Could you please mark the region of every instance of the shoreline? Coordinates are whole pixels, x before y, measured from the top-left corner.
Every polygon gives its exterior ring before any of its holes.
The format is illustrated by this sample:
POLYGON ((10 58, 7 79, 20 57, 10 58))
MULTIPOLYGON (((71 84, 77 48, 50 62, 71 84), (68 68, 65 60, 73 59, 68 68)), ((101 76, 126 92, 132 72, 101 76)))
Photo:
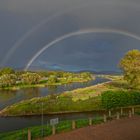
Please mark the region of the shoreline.
MULTIPOLYGON (((79 79, 78 81, 66 82, 61 82, 49 84, 45 83, 40 84, 42 83, 38 84, 28 85, 24 84, 26 85, 22 84, 24 85, 19 85, 8 87, 0 87, 0 90, 14 90, 12 91, 19 90, 29 88, 42 88, 40 87, 44 88, 42 87, 55 86, 59 86, 67 84, 78 83, 84 83, 89 82, 93 80, 96 80, 97 77, 99 77, 107 79, 111 81, 114 81, 113 77, 115 76, 105 75, 99 75, 101 74, 93 76, 92 77, 91 79, 79 79)), ((116 77, 118 77, 117 75, 116 77)))
POLYGON ((78 83, 84 83, 89 82, 96 79, 97 78, 93 78, 89 80, 83 80, 79 81, 81 80, 77 81, 70 82, 60 83, 46 84, 42 84, 28 85, 24 85, 18 86, 6 87, 0 88, 0 90, 17 90, 29 88, 36 88, 43 87, 54 86, 58 86, 67 84, 78 83))
MULTIPOLYGON (((99 113, 103 112, 107 112, 106 111, 105 109, 101 109, 99 110, 94 110, 80 111, 69 111, 59 112, 55 112, 43 114, 43 115, 44 116, 51 115, 49 116, 54 115, 67 115, 65 114, 69 115, 67 114, 73 114, 86 113, 97 112, 101 112, 99 113)), ((16 116, 12 115, 1 115, 0 113, 0 118, 3 118, 1 117, 5 118, 12 117, 10 118, 15 117, 34 117, 41 116, 42 114, 34 114, 30 115, 32 114, 27 115, 29 114, 25 115, 14 115, 16 116)))
MULTIPOLYGON (((113 81, 108 81, 106 82, 105 82, 98 84, 83 88, 78 88, 74 90, 70 91, 67 91, 63 93, 62 93, 58 96, 62 97, 66 95, 69 95, 69 92, 75 93, 76 92, 80 90, 83 90, 84 93, 84 90, 88 90, 92 89, 93 90, 97 88, 101 88, 100 87, 111 83, 113 81)), ((19 115, 4 115, 3 112, 3 110, 4 112, 6 108, 7 109, 16 105, 20 103, 24 103, 23 104, 27 101, 30 101, 28 100, 24 100, 20 102, 12 105, 8 106, 5 108, 1 110, 0 111, 0 117, 4 116, 6 117, 16 117, 21 116, 19 117, 25 116, 23 117, 28 116, 38 116, 41 114, 35 114, 31 113, 33 114, 19 115)), ((77 111, 69 111, 57 112, 53 112, 45 113, 47 116, 47 114, 50 115, 48 114, 53 115, 62 114, 77 113, 88 112, 95 111, 99 111, 97 110, 99 109, 94 110, 96 109, 91 110, 93 109, 89 110, 77 111)), ((35 99, 34 100, 42 99, 45 97, 36 97, 29 100, 35 99)), ((94 97, 96 97, 100 94, 96 94, 95 92, 94 97)), ((98 110, 105 110, 103 109, 99 108, 101 109, 98 110)))
MULTIPOLYGON (((57 112, 44 113, 43 116, 51 115, 49 116, 54 115, 67 115, 65 114, 69 115, 68 114, 72 115, 72 114, 87 113, 96 112, 97 113, 101 113, 101 114, 106 112, 109 110, 105 109, 95 109, 97 110, 93 109, 95 110, 80 111, 71 111, 57 112)), ((5 118, 12 117, 10 118, 15 117, 35 117, 43 115, 41 114, 34 114, 20 115, 1 115, 1 110, 0 113, 0 118, 3 118, 1 117, 5 118)), ((134 106, 135 109, 140 108, 140 105, 133 105, 131 106, 127 106, 114 109, 111 109, 111 111, 121 109, 119 108, 126 109, 130 109, 128 108, 132 109, 134 106)))

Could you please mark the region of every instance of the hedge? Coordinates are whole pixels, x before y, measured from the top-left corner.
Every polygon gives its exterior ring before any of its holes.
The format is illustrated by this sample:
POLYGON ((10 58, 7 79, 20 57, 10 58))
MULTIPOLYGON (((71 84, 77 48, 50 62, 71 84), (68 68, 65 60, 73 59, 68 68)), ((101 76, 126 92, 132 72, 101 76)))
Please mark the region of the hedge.
POLYGON ((132 91, 107 91, 101 94, 101 96, 102 104, 103 108, 108 109, 113 109, 115 108, 128 106, 135 105, 140 105, 140 92, 132 91))

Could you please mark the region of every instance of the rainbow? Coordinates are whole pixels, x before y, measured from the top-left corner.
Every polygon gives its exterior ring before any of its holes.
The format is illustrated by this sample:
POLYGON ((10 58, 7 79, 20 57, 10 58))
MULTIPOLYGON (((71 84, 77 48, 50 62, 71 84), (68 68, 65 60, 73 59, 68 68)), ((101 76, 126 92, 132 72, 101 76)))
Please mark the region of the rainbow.
POLYGON ((35 54, 30 60, 26 66, 24 70, 28 70, 32 63, 45 51, 50 47, 51 47, 56 44, 71 37, 76 36, 83 35, 83 34, 98 33, 112 33, 121 35, 130 37, 132 38, 140 41, 140 36, 137 35, 127 31, 115 29, 109 29, 111 28, 107 29, 103 28, 104 29, 98 28, 93 28, 89 29, 85 29, 69 33, 59 37, 48 44, 46 45, 35 54))

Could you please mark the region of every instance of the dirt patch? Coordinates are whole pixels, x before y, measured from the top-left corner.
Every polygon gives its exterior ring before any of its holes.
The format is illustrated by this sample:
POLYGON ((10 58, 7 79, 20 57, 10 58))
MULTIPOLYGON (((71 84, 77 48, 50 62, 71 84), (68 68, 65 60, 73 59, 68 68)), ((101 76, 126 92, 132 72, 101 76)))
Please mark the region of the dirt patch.
POLYGON ((134 116, 136 117, 122 119, 120 120, 116 120, 109 122, 108 123, 94 126, 87 127, 75 130, 70 132, 64 133, 59 134, 45 138, 45 140, 140 140, 140 116, 134 116))

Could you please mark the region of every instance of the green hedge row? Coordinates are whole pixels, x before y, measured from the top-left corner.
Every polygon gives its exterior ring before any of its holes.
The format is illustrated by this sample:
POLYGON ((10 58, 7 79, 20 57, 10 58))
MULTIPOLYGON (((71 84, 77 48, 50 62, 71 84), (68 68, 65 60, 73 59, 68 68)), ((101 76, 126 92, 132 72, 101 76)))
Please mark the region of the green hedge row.
POLYGON ((102 103, 103 108, 108 109, 113 109, 115 108, 128 106, 135 105, 140 105, 140 92, 130 91, 107 91, 103 93, 102 93, 101 97, 102 103))

